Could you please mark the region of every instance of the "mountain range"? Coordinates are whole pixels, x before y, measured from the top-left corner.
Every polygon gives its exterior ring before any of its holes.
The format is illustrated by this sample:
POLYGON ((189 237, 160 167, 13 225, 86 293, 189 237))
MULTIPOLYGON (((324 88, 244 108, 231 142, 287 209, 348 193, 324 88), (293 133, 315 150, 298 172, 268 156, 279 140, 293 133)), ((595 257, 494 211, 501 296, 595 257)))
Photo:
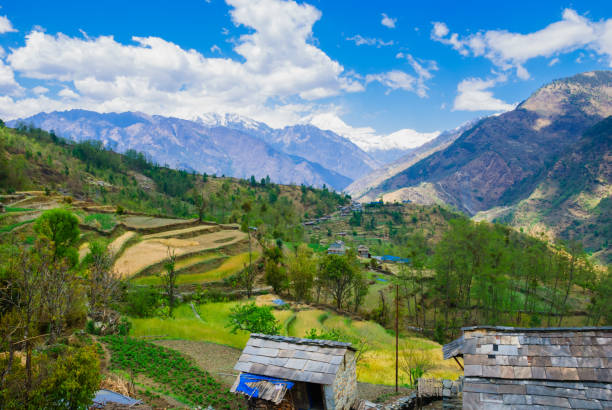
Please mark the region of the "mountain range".
POLYGON ((346 190, 363 202, 381 198, 387 202, 406 201, 421 203, 445 203, 479 219, 496 220, 539 234, 545 234, 556 239, 577 239, 583 241, 590 251, 597 253, 607 262, 612 262, 612 253, 609 244, 612 240, 612 154, 611 150, 612 130, 612 71, 597 71, 584 73, 555 81, 542 87, 511 111, 479 120, 454 133, 444 133, 430 143, 431 147, 423 146, 406 156, 402 162, 392 164, 352 183, 346 190))
POLYGON ((388 152, 392 156, 402 155, 390 164, 382 164, 345 137, 307 124, 297 125, 276 129, 256 121, 236 115, 208 114, 189 120, 131 112, 102 114, 83 110, 43 113, 21 120, 11 121, 9 125, 25 122, 73 140, 100 140, 109 148, 121 152, 131 149, 143 152, 155 161, 175 168, 247 178, 252 175, 259 179, 269 176, 274 182, 326 186, 347 192, 362 202, 382 199, 387 202, 408 201, 423 204, 444 203, 478 219, 501 221, 522 229, 563 239, 583 239, 591 251, 600 253, 604 261, 610 257, 612 193, 610 141, 612 134, 612 71, 595 71, 557 80, 540 88, 513 110, 497 115, 476 119, 439 135, 422 146, 401 152, 388 152))
POLYGON ((62 112, 40 113, 31 117, 8 122, 9 127, 21 123, 30 124, 48 131, 53 130, 57 135, 74 141, 101 140, 107 148, 122 152, 132 149, 144 153, 157 163, 175 168, 245 178, 253 176, 258 180, 267 176, 274 182, 302 184, 320 187, 326 185, 340 191, 352 181, 379 167, 379 163, 349 140, 330 131, 325 131, 311 125, 298 125, 275 129, 256 121, 230 114, 224 116, 208 114, 191 121, 182 119, 133 112, 115 113, 100 113, 83 110, 72 110, 62 112))

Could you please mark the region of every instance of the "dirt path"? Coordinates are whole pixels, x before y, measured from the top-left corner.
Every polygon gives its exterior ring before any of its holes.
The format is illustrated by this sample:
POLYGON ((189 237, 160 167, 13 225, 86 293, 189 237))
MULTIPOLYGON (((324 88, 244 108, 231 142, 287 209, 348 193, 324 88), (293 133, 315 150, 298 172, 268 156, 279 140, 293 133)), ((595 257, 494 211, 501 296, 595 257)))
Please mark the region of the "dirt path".
POLYGON ((136 236, 136 233, 132 231, 128 231, 118 237, 114 240, 108 245, 108 250, 111 254, 116 255, 121 249, 126 242, 135 236, 136 236))
POLYGON ((241 350, 230 347, 208 342, 179 340, 160 340, 153 343, 176 350, 192 358, 200 368, 209 372, 226 387, 230 388, 239 372, 232 369, 241 354, 241 350))

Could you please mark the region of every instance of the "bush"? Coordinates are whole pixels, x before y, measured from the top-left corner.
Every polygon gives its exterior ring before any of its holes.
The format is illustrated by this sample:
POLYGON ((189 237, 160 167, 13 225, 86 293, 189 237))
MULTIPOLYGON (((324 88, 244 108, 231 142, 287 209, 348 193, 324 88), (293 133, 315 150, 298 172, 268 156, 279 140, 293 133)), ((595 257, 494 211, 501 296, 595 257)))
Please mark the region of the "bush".
POLYGON ((121 318, 118 325, 118 331, 119 335, 126 336, 128 335, 132 327, 132 324, 130 320, 126 317, 121 317, 121 318))
POLYGON ((139 287, 134 287, 128 291, 126 298, 126 312, 128 315, 143 318, 153 316, 159 304, 158 297, 158 291, 151 287, 139 287))
POLYGON ((259 333, 275 335, 279 333, 281 326, 271 312, 271 307, 265 306, 259 307, 253 303, 239 305, 232 308, 229 318, 229 322, 227 327, 232 327, 231 332, 235 333, 239 330, 247 331, 253 333, 259 333))
POLYGON ((95 335, 99 335, 100 333, 100 329, 95 326, 95 322, 92 320, 88 320, 85 327, 85 331, 90 334, 95 335))

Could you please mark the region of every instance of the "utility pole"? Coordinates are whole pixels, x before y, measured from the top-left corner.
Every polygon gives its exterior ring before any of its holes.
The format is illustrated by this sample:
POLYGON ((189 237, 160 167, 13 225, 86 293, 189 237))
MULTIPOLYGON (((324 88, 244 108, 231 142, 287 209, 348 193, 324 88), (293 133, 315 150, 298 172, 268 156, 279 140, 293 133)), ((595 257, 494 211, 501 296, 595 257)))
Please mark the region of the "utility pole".
POLYGON ((396 283, 396 319, 395 328, 396 338, 395 370, 395 392, 398 393, 398 355, 399 347, 398 349, 399 335, 399 284, 396 283))

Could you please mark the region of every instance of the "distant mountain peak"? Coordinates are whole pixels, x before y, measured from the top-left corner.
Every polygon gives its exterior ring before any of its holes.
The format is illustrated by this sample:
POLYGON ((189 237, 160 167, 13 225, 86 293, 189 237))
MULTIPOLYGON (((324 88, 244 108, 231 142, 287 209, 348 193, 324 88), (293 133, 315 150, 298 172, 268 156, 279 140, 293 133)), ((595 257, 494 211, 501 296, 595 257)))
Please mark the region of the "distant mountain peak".
POLYGON ((233 113, 220 114, 211 112, 212 113, 205 113, 197 117, 195 121, 208 127, 224 126, 224 127, 248 129, 255 130, 269 128, 266 124, 259 122, 248 117, 233 113))

